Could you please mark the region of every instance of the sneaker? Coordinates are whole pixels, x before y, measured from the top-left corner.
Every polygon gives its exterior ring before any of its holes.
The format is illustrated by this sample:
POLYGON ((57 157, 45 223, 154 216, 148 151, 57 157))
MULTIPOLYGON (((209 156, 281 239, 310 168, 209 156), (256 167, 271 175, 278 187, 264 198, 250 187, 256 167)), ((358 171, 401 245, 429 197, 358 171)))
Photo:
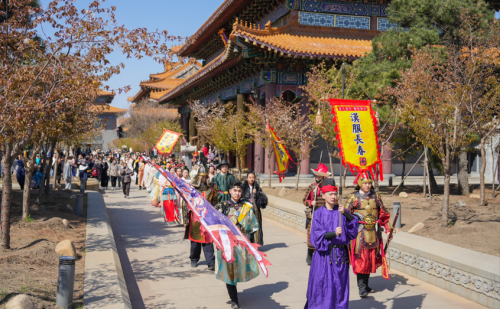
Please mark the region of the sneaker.
POLYGON ((312 256, 308 255, 307 254, 306 261, 307 265, 309 265, 310 267, 312 260, 312 256))
POLYGON ((368 287, 367 289, 367 293, 375 293, 375 290, 372 289, 368 287))
POLYGON ((368 296, 368 292, 364 291, 366 292, 361 293, 360 296, 362 298, 366 298, 368 296))
POLYGON ((215 271, 215 266, 213 265, 209 265, 208 268, 208 270, 213 271, 215 271))
POLYGON ((240 305, 234 302, 231 302, 231 309, 238 309, 242 308, 238 306, 240 305))
POLYGON ((127 198, 126 194, 125 196, 124 194, 124 198, 127 198))
POLYGON ((129 195, 128 197, 127 195, 127 199, 130 199, 129 195))
POLYGON ((194 261, 191 262, 191 267, 194 268, 198 267, 198 263, 194 261))

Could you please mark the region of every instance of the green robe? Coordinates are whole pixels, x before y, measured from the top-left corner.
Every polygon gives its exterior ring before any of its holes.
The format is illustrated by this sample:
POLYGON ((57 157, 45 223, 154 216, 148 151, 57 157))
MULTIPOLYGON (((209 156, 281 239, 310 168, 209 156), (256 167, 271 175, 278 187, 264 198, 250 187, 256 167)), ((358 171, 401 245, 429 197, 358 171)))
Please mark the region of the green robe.
MULTIPOLYGON (((235 285, 239 282, 247 282, 257 277, 260 273, 260 267, 254 256, 244 247, 236 245, 233 249, 234 262, 230 263, 223 260, 221 248, 216 251, 216 257, 215 268, 216 278, 230 285, 235 285)), ((259 230, 259 224, 253 210, 252 205, 249 201, 241 200, 237 203, 230 200, 215 205, 215 208, 230 219, 241 231, 247 237, 259 230)))
POLYGON ((218 201, 221 202, 226 201, 230 199, 229 188, 232 182, 233 182, 237 179, 232 175, 229 172, 224 175, 221 173, 217 174, 212 180, 212 182, 216 185, 218 193, 218 201))

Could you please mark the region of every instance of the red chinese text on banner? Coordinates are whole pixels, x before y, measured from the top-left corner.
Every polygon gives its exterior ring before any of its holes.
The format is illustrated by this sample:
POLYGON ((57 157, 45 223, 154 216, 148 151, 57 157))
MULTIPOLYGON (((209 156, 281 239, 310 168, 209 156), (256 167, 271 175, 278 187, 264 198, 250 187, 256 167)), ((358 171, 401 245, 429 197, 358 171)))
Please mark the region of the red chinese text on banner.
POLYGON ((380 147, 378 139, 378 134, 376 114, 371 107, 371 101, 367 100, 357 100, 329 99, 330 105, 332 106, 333 122, 336 125, 337 137, 339 144, 340 155, 344 166, 357 176, 354 182, 356 185, 359 178, 363 175, 368 178, 368 173, 370 173, 373 179, 378 178, 383 181, 383 173, 377 173, 377 164, 379 171, 382 171, 382 161, 380 155, 380 147))

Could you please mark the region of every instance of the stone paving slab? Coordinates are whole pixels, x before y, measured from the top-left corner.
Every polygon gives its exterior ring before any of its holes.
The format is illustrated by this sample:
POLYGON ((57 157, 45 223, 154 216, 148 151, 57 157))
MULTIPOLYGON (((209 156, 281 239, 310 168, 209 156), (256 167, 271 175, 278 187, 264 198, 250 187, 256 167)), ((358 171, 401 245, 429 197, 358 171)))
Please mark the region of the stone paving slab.
MULTIPOLYGON (((131 199, 126 200, 120 192, 107 191, 104 197, 115 238, 133 309, 154 308, 207 309, 229 308, 229 299, 224 283, 216 279, 214 274, 207 269, 203 254, 198 268, 191 268, 189 257, 189 240, 182 240, 184 228, 179 226, 165 226, 160 209, 151 206, 146 191, 139 191, 135 185, 131 192, 131 199)), ((301 232, 271 220, 264 218, 264 237, 265 245, 261 248, 273 265, 269 266, 269 277, 260 276, 250 282, 238 284, 239 297, 242 308, 249 309, 303 308, 305 304, 309 269, 305 262, 306 248, 306 235, 301 232)), ((364 299, 359 299, 354 275, 351 272, 350 281, 351 292, 349 309, 391 309, 410 308, 433 309, 468 309, 484 307, 417 279, 393 270, 393 277, 389 281, 382 278, 380 273, 373 275, 369 283, 377 292, 364 299)))

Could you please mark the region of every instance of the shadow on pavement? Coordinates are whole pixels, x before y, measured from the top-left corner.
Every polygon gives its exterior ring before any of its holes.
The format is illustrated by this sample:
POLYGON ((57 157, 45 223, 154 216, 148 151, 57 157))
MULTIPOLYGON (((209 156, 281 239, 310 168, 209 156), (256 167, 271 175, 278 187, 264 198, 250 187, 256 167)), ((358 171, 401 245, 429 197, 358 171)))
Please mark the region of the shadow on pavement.
POLYGON ((283 243, 276 243, 264 245, 260 247, 259 246, 259 251, 263 252, 267 252, 273 249, 280 248, 288 248, 288 247, 285 243, 281 242, 283 243))
POLYGON ((279 303, 272 298, 273 294, 278 293, 287 289, 290 283, 283 281, 272 284, 267 284, 256 286, 251 288, 245 289, 242 292, 238 291, 238 296, 239 300, 245 304, 244 308, 249 307, 254 308, 260 307, 277 309, 282 308, 289 308, 288 306, 284 306, 279 303))
POLYGON ((369 296, 368 298, 355 300, 349 302, 349 309, 364 309, 368 308, 373 309, 417 309, 422 308, 423 301, 426 295, 427 294, 408 296, 404 297, 404 296, 399 297, 403 292, 396 296, 388 299, 382 302, 376 300, 372 297, 369 296), (389 306, 388 304, 392 299, 392 305, 389 306))
POLYGON ((390 280, 386 280, 381 276, 370 277, 369 286, 377 292, 385 290, 390 290, 388 291, 394 292, 397 287, 404 286, 414 286, 412 285, 408 285, 407 283, 408 279, 403 276, 396 274, 395 275, 391 275, 390 280))

